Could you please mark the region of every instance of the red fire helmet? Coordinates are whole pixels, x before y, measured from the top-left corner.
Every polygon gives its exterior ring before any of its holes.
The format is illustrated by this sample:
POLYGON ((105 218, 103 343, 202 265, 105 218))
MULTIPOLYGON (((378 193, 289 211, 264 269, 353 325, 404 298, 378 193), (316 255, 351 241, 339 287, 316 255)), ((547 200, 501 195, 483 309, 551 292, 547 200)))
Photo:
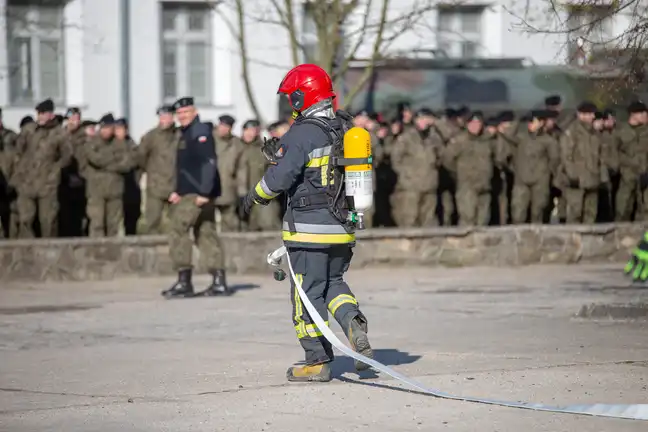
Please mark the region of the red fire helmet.
POLYGON ((303 64, 297 66, 288 72, 279 86, 278 93, 287 94, 290 105, 295 111, 300 112, 310 107, 319 102, 336 96, 333 90, 333 85, 331 77, 319 66, 312 64, 303 64))

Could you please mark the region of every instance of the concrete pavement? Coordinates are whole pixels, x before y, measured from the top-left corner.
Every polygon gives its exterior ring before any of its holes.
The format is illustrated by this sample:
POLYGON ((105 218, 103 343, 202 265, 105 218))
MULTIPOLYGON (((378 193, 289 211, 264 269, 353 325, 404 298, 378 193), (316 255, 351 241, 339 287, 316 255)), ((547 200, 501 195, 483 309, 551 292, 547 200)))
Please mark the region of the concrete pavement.
MULTIPOLYGON (((646 431, 648 423, 526 411, 436 399, 407 391, 389 377, 354 373, 352 360, 340 356, 334 366, 335 381, 327 384, 286 384, 285 369, 303 357, 290 322, 290 307, 288 283, 276 283, 269 272, 267 277, 233 277, 231 282, 240 288, 234 297, 164 301, 158 293, 172 281, 164 279, 124 279, 108 282, 28 284, 14 283, 0 287, 0 431, 270 431, 405 431, 428 430, 525 432, 538 431, 646 431)), ((521 268, 405 269, 351 270, 348 279, 370 321, 370 334, 377 359, 424 383, 449 393, 561 405, 580 403, 648 403, 648 321, 592 320, 575 317, 582 306, 594 303, 635 303, 648 301, 648 289, 633 288, 620 274, 620 266, 534 266, 521 268)), ((198 285, 208 280, 197 278, 198 285)))

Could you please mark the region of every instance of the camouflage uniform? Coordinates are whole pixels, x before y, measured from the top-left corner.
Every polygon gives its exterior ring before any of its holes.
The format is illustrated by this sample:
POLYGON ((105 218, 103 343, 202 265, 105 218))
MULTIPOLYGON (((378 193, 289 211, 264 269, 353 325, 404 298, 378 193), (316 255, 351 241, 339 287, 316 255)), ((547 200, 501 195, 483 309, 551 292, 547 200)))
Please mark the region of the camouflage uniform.
POLYGON ((17 229, 18 225, 17 214, 11 210, 15 205, 16 200, 15 189, 11 183, 11 179, 15 163, 15 142, 18 135, 11 130, 3 128, 0 131, 0 237, 11 238, 17 237, 17 229))
POLYGON ((631 221, 632 213, 638 194, 638 177, 642 173, 642 169, 640 157, 648 150, 648 146, 645 141, 648 139, 648 129, 645 125, 636 126, 632 126, 626 123, 618 128, 617 134, 619 141, 618 145, 620 181, 617 193, 615 206, 616 210, 615 221, 631 221))
POLYGON ((392 214, 397 227, 435 226, 439 224, 436 214, 437 194, 439 178, 438 168, 440 164, 439 154, 442 146, 441 138, 433 127, 422 133, 414 128, 410 128, 400 136, 392 148, 391 156, 392 166, 398 177, 395 190, 391 198, 392 214))
POLYGON ((551 168, 558 163, 559 157, 556 147, 549 136, 541 132, 533 133, 526 129, 518 132, 510 142, 513 146, 513 163, 514 181, 511 206, 513 224, 522 224, 527 222, 527 213, 530 213, 530 223, 542 224, 544 213, 549 200, 551 172, 551 168))
POLYGON ((442 160, 445 167, 457 177, 457 189, 456 198, 459 216, 459 224, 463 226, 480 225, 488 225, 490 217, 491 189, 491 182, 494 170, 494 164, 496 156, 496 140, 486 134, 474 135, 465 131, 452 138, 442 153, 442 160))
POLYGON ((19 217, 19 237, 24 238, 34 238, 33 224, 38 213, 41 234, 43 238, 56 237, 58 225, 57 220, 59 208, 57 192, 61 177, 61 170, 69 165, 72 157, 72 149, 58 121, 53 120, 43 125, 26 126, 17 139, 17 163, 15 176, 12 180, 17 189, 18 197, 17 201, 19 217))
POLYGON ((108 141, 98 137, 93 137, 88 143, 86 152, 87 164, 87 214, 90 220, 90 226, 89 233, 90 237, 116 236, 123 221, 123 210, 124 174, 130 171, 135 165, 134 157, 125 141, 114 138, 108 141))
MULTIPOLYGON (((439 193, 441 201, 443 225, 448 226, 452 225, 456 207, 456 199, 457 185, 455 175, 456 170, 455 167, 448 167, 444 165, 439 168, 439 193)), ((448 119, 441 119, 436 122, 435 126, 442 139, 445 146, 447 146, 450 140, 455 136, 462 132, 462 129, 448 119)))
POLYGON ((146 199, 144 213, 147 234, 161 234, 165 231, 162 222, 169 209, 169 204, 168 200, 175 187, 176 163, 176 155, 179 137, 179 133, 173 127, 166 129, 156 127, 147 132, 136 149, 137 160, 140 168, 146 173, 146 199))
POLYGON ((512 191, 514 182, 513 167, 513 156, 514 152, 512 140, 514 139, 507 134, 499 133, 494 138, 496 141, 496 150, 499 154, 499 158, 502 162, 502 166, 496 169, 494 175, 494 188, 495 186, 494 195, 497 201, 499 221, 500 225, 508 224, 511 219, 511 205, 512 191))
POLYGON ((137 145, 133 139, 128 136, 124 141, 126 146, 129 150, 133 168, 124 174, 123 213, 124 231, 125 235, 137 235, 137 226, 141 213, 142 196, 140 186, 140 182, 142 174, 141 170, 137 166, 137 145))
POLYGON ((567 179, 567 188, 564 189, 567 208, 567 223, 585 223, 590 224, 596 221, 598 206, 598 192, 601 185, 609 183, 609 175, 602 157, 602 147, 600 138, 597 132, 589 125, 580 121, 574 121, 561 137, 560 144, 562 170, 567 179))
MULTIPOLYGON (((241 160, 241 168, 244 172, 246 180, 246 189, 248 190, 253 188, 263 176, 269 164, 267 160, 263 155, 261 151, 262 143, 260 137, 250 143, 244 143, 245 147, 241 160)), ((251 231, 281 230, 280 209, 279 204, 275 199, 266 206, 256 206, 251 210, 247 229, 251 231)))
POLYGON ((615 220, 615 204, 614 200, 616 191, 616 187, 618 187, 619 161, 619 138, 616 130, 605 129, 601 132, 602 148, 602 155, 603 161, 608 171, 610 179, 610 189, 602 189, 599 199, 605 199, 604 205, 600 206, 604 213, 603 217, 605 222, 611 222, 615 220))
POLYGON ((221 182, 221 196, 216 199, 216 204, 220 212, 221 218, 221 231, 239 231, 241 222, 237 212, 237 207, 239 199, 247 194, 247 172, 243 164, 244 160, 243 155, 246 149, 244 145, 238 137, 231 135, 225 137, 221 137, 214 133, 214 138, 216 145, 216 152, 218 159, 218 166, 221 182))
POLYGON ((80 172, 80 167, 79 162, 76 156, 79 148, 84 146, 86 139, 86 135, 84 129, 80 127, 74 130, 65 129, 66 137, 72 150, 72 157, 69 165, 63 168, 59 190, 60 215, 59 226, 59 236, 82 236, 86 208, 85 187, 85 181, 80 172))

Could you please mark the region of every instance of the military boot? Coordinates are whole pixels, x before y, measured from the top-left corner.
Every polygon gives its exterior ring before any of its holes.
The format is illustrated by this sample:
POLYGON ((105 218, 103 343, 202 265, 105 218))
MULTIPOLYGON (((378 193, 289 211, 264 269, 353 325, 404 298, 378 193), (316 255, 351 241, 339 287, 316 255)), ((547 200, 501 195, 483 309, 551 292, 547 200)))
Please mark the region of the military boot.
POLYGON ((331 381, 331 369, 329 363, 322 363, 320 364, 299 366, 293 366, 288 369, 286 375, 289 382, 327 382, 331 381))
POLYGON ((192 269, 183 269, 178 272, 178 279, 174 285, 161 293, 164 297, 168 299, 175 298, 182 298, 193 297, 194 293, 193 286, 191 281, 192 269))
POLYGON ((226 281, 225 270, 217 270, 210 272, 212 276, 212 281, 208 288, 200 295, 207 296, 228 296, 232 294, 232 292, 227 285, 226 281))
MULTIPOLYGON (((373 351, 371 347, 367 336, 368 328, 367 322, 363 315, 360 314, 354 317, 349 324, 347 337, 353 348, 356 352, 368 358, 373 359, 373 351)), ((357 371, 363 371, 369 369, 370 365, 364 363, 359 361, 355 360, 355 367, 357 371)))

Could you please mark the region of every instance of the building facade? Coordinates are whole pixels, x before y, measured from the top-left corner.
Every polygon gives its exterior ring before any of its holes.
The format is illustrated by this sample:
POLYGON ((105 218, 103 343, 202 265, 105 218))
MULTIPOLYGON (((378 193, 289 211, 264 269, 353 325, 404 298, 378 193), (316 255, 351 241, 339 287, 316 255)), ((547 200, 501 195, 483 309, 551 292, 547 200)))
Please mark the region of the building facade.
MULTIPOLYGON (((138 138, 155 124, 155 110, 160 105, 186 95, 194 96, 203 119, 214 121, 220 114, 229 113, 238 119, 237 128, 253 115, 242 74, 237 16, 234 7, 216 7, 208 1, 124 0, 50 0, 32 1, 0 0, 2 26, 6 29, 4 37, 0 38, 0 104, 6 126, 16 128, 22 116, 32 115, 37 101, 52 97, 61 113, 69 106, 79 106, 86 117, 96 119, 108 112, 129 118, 133 137, 138 138)), ((387 50, 394 55, 406 55, 414 49, 429 49, 453 57, 527 57, 539 64, 563 63, 573 57, 573 37, 560 32, 549 34, 524 32, 519 20, 532 13, 542 17, 547 1, 516 2, 509 0, 496 0, 491 2, 461 2, 461 6, 425 9, 415 26, 401 31, 387 50), (534 7, 520 10, 520 2, 534 7)), ((272 19, 272 3, 268 0, 245 0, 246 8, 263 13, 245 18, 244 30, 247 49, 249 88, 264 121, 269 122, 277 119, 279 107, 276 91, 282 77, 292 64, 288 33, 272 19)), ((601 38, 612 37, 627 28, 630 18, 620 15, 601 20, 595 31, 601 38)), ((295 19, 303 42, 315 44, 317 39, 308 16, 298 6, 295 19)), ((389 17, 407 14, 414 0, 403 0, 394 4, 389 17)), ((351 18, 346 31, 350 34, 361 24, 364 12, 359 10, 351 18)), ((358 56, 369 55, 372 41, 368 39, 358 51, 358 56)))

